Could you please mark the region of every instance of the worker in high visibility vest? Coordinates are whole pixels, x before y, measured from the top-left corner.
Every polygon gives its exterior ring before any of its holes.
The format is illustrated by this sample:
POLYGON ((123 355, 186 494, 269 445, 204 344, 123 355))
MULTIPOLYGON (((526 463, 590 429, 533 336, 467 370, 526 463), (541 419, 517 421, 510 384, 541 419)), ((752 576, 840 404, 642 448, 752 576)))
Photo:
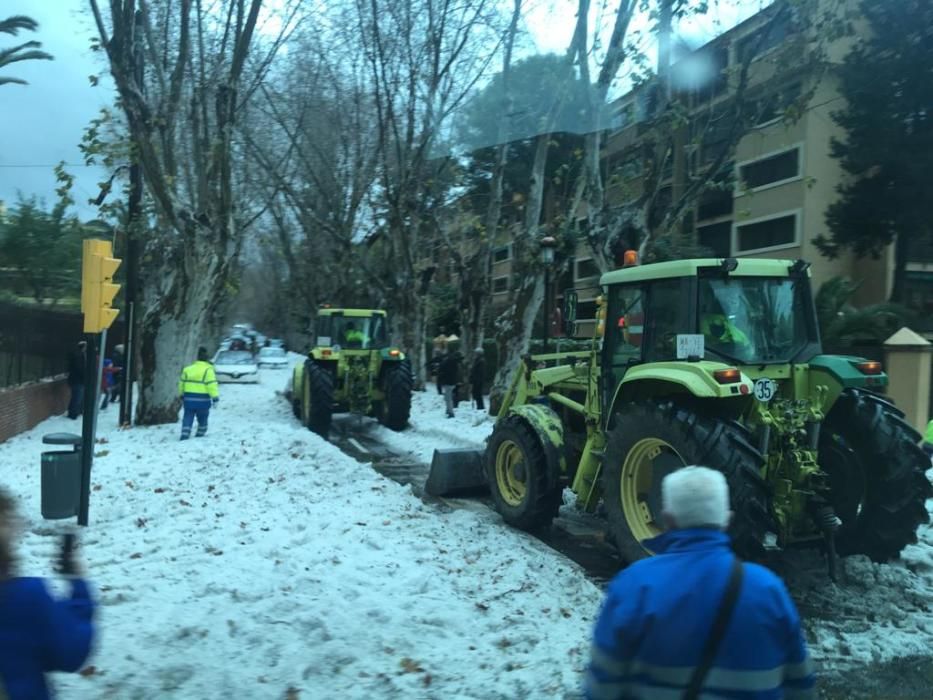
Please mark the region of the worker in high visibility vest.
POLYGON ((195 418, 197 419, 198 425, 195 437, 202 437, 206 434, 210 409, 218 404, 219 398, 218 385, 213 366, 208 360, 208 351, 203 347, 199 347, 197 355, 197 361, 183 369, 179 381, 178 395, 182 397, 184 409, 182 423, 181 440, 189 439, 195 418))
POLYGON ((715 345, 749 346, 748 336, 734 324, 729 317, 721 313, 709 313, 703 315, 701 321, 701 331, 707 339, 712 340, 715 345))

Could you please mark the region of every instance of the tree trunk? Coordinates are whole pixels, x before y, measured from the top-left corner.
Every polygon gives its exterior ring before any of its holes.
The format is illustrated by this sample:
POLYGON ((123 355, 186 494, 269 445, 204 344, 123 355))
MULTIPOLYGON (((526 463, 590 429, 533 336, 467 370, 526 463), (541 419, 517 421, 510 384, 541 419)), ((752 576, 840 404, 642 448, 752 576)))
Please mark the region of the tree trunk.
POLYGON ((500 401, 509 384, 522 356, 528 350, 535 319, 544 300, 544 284, 536 259, 537 234, 543 202, 545 172, 551 133, 543 133, 537 137, 534 161, 529 186, 523 230, 513 240, 513 266, 517 266, 521 274, 522 283, 510 299, 510 306, 496 320, 496 340, 499 351, 499 365, 491 390, 491 411, 497 410, 500 401))
POLYGON ((406 355, 411 362, 416 388, 422 388, 426 380, 426 368, 427 362, 425 346, 426 342, 426 334, 427 316, 425 308, 426 302, 424 295, 410 294, 404 297, 405 301, 395 308, 395 325, 406 355))
POLYGON ((541 274, 524 280, 526 284, 517 296, 515 305, 508 311, 504 312, 497 321, 496 336, 498 354, 500 361, 490 392, 490 413, 496 413, 520 363, 522 356, 528 352, 535 320, 544 300, 544 284, 541 274))

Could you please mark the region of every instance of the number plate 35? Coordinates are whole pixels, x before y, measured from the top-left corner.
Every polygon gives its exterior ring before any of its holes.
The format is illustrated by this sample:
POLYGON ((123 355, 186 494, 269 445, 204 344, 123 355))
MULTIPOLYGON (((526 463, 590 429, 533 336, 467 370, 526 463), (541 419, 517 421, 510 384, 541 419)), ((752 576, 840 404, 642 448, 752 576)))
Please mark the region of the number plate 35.
POLYGON ((768 378, 759 378, 754 383, 754 395, 757 400, 765 403, 770 402, 777 392, 777 386, 776 382, 768 378))

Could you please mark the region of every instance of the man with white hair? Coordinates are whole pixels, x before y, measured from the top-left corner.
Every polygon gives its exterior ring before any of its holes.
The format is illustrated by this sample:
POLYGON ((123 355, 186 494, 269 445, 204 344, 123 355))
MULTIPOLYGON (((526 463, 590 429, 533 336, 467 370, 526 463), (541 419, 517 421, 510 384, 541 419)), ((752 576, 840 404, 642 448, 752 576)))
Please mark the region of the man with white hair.
POLYGON ((699 697, 758 698, 815 698, 813 669, 801 630, 798 613, 782 581, 767 568, 739 561, 731 550, 726 530, 731 517, 728 486, 722 473, 700 466, 689 466, 667 475, 661 483, 663 516, 668 531, 643 543, 655 556, 636 562, 618 574, 611 582, 595 628, 592 656, 586 679, 586 697, 592 700, 648 698, 694 699, 699 697))

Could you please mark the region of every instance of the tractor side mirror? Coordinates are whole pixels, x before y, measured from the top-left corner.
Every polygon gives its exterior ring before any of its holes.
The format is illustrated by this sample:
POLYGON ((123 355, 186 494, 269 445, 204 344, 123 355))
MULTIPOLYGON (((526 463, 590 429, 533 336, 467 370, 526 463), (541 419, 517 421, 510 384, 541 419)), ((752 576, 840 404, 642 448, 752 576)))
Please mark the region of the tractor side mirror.
POLYGON ((569 289, 564 291, 563 318, 563 328, 564 334, 572 337, 574 335, 577 312, 578 295, 576 290, 569 289))

